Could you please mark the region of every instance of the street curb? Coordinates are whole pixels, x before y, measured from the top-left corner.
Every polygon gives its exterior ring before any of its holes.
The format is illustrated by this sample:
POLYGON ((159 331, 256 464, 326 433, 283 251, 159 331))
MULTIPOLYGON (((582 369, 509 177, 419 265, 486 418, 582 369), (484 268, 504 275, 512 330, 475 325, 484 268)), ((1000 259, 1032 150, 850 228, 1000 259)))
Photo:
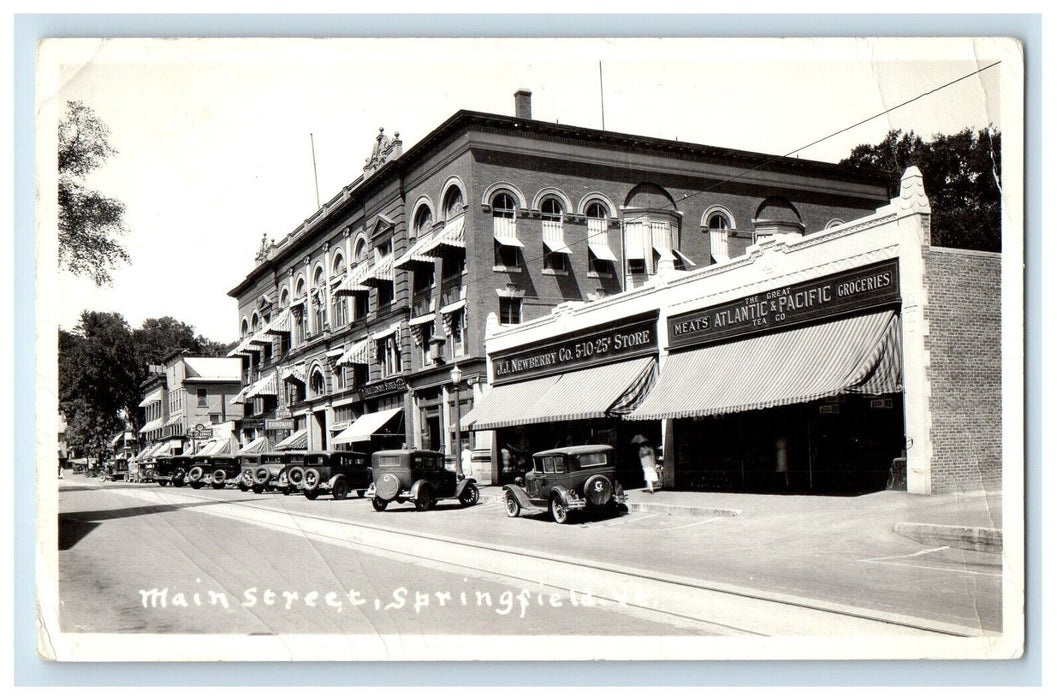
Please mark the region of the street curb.
MULTIPOLYGON (((711 507, 680 505, 657 503, 634 502, 628 501, 627 506, 629 512, 637 512, 682 515, 687 515, 697 517, 736 517, 742 514, 742 510, 711 507)), ((500 495, 482 495, 482 501, 489 503, 495 503, 500 504, 504 503, 504 496, 500 495)))
POLYGON ((945 546, 981 552, 1002 553, 1002 530, 994 528, 945 525, 922 523, 901 522, 894 525, 893 530, 896 533, 920 543, 938 546, 945 546))

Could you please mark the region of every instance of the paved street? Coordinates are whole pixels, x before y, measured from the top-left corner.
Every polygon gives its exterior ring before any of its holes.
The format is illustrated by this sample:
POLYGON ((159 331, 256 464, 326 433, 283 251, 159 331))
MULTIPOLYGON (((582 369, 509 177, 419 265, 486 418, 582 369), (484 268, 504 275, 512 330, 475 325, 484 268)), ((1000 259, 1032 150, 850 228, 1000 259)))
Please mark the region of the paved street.
POLYGON ((994 632, 1000 629, 1000 569, 989 562, 960 562, 888 532, 850 532, 844 519, 824 524, 816 537, 795 538, 785 529, 786 516, 705 517, 647 512, 557 526, 544 514, 509 520, 498 502, 489 499, 468 510, 442 501, 433 513, 416 513, 411 505, 393 506, 377 514, 364 499, 307 501, 303 497, 98 482, 74 476, 60 484, 60 567, 61 625, 68 632, 173 632, 414 634, 805 635, 820 633, 894 635, 994 632))

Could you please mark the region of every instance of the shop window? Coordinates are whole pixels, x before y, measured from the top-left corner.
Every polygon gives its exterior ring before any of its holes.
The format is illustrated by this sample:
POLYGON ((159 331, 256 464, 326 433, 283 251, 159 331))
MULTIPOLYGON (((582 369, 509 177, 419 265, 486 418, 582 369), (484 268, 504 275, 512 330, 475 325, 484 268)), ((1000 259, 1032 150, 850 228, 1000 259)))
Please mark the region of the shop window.
POLYGON ((508 325, 519 324, 521 321, 522 299, 515 297, 501 297, 499 300, 499 320, 501 324, 508 325))
POLYGON ((200 388, 195 391, 197 391, 197 407, 207 407, 207 389, 200 388))

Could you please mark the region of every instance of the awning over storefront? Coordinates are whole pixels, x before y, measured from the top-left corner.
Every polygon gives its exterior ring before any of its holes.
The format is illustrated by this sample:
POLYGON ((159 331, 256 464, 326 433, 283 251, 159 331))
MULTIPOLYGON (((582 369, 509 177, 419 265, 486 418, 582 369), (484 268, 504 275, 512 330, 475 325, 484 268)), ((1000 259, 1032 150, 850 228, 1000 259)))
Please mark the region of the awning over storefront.
POLYGON ((156 446, 154 445, 149 445, 141 450, 134 458, 134 461, 141 461, 146 459, 151 452, 156 446))
POLYGON ((269 446, 267 437, 263 436, 255 439, 242 448, 238 454, 241 455, 262 453, 268 451, 269 446))
POLYGON ((564 374, 495 387, 462 420, 463 430, 488 430, 519 425, 619 416, 629 412, 643 400, 656 378, 656 358, 645 357, 571 372, 564 374))
POLYGON ((425 252, 432 254, 439 255, 438 250, 441 246, 447 246, 461 248, 465 248, 465 237, 464 214, 447 223, 441 231, 429 241, 425 248, 425 252))
POLYGON ((345 429, 333 439, 333 444, 338 444, 369 441, 387 422, 394 418, 402 412, 402 408, 395 408, 366 414, 360 417, 352 424, 345 429))
POLYGON ((140 407, 146 407, 154 403, 162 402, 164 395, 164 389, 161 387, 153 390, 137 405, 140 407))
POLYGON ((231 454, 231 448, 230 439, 221 439, 211 440, 205 443, 202 448, 198 450, 194 456, 219 456, 231 454))
POLYGON ((308 444, 307 435, 307 431, 304 427, 304 429, 297 431, 287 438, 276 444, 274 449, 279 450, 305 450, 308 444))
POLYGON ((879 394, 901 392, 900 326, 896 313, 892 310, 859 316, 677 353, 665 360, 660 379, 641 405, 626 417, 635 420, 694 417, 732 413, 807 402, 844 393, 879 394))

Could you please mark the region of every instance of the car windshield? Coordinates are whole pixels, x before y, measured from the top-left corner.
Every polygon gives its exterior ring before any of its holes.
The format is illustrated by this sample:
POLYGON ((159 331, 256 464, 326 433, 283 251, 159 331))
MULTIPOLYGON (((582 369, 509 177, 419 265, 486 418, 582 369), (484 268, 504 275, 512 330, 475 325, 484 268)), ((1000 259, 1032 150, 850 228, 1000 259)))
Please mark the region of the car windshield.
POLYGON ((606 452, 595 452, 586 454, 578 455, 578 461, 581 469, 585 469, 599 467, 604 467, 608 465, 608 457, 606 452))

